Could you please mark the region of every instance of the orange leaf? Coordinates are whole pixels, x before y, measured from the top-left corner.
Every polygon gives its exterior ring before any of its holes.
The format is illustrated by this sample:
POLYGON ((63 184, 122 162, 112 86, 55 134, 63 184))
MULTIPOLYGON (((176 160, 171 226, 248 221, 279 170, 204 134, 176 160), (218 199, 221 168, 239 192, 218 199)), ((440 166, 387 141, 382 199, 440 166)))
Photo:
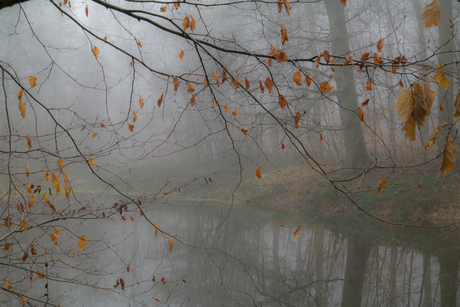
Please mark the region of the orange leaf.
POLYGON ((170 237, 169 240, 169 248, 171 254, 174 244, 172 243, 173 237, 170 237))
POLYGON ((348 0, 341 0, 340 3, 344 6, 346 7, 346 1, 348 0))
POLYGON ((362 104, 362 106, 364 106, 368 105, 368 103, 370 99, 366 99, 362 104))
POLYGON ((130 219, 133 221, 134 221, 134 219, 131 215, 130 219))
POLYGON ((163 100, 163 96, 164 94, 163 92, 157 102, 158 104, 158 108, 160 108, 163 100))
POLYGON ((290 2, 288 0, 284 0, 284 4, 287 14, 290 15, 291 5, 290 7, 290 2))
POLYGON ((60 194, 62 191, 62 186, 61 188, 60 184, 56 184, 58 185, 55 185, 55 192, 57 195, 61 195, 60 194))
POLYGON ((188 92, 192 92, 191 93, 195 91, 195 89, 192 83, 190 81, 188 84, 188 92))
POLYGON ((281 43, 284 45, 285 42, 289 40, 288 37, 288 35, 285 27, 283 26, 281 26, 281 31, 280 29, 281 37, 281 43))
POLYGON ((278 13, 281 13, 283 5, 283 0, 279 0, 278 3, 278 13))
POLYGON ((238 118, 239 114, 238 106, 237 108, 236 106, 234 113, 233 112, 235 119, 238 118))
POLYGON ((196 22, 193 17, 194 16, 190 16, 191 18, 191 22, 190 27, 192 32, 194 32, 194 31, 196 27, 196 22))
MULTIPOLYGON (((176 2, 175 4, 174 2, 174 6, 176 10, 178 10, 180 6, 180 3, 176 2)), ((179 1, 181 0, 176 0, 179 1)))
POLYGON ((130 270, 130 265, 128 265, 126 269, 127 269, 127 272, 131 271, 130 270))
POLYGON ((105 37, 102 39, 107 40, 107 36, 103 36, 105 37))
POLYGON ((29 198, 28 206, 30 210, 32 208, 35 201, 36 201, 36 197, 37 196, 33 195, 29 198))
POLYGON ((129 123, 129 127, 128 127, 131 132, 133 132, 133 130, 135 126, 133 124, 129 123))
POLYGON ((155 222, 154 226, 155 230, 155 237, 158 237, 158 226, 155 222))
POLYGON ((27 304, 27 301, 23 295, 20 296, 21 303, 23 307, 27 304))
POLYGON ((57 162, 57 165, 61 173, 62 170, 63 165, 64 167, 64 162, 62 158, 59 158, 57 162))
POLYGON ((153 299, 159 302, 160 302, 162 301, 158 298, 153 299))
POLYGON ((98 56, 100 52, 98 47, 96 46, 95 45, 92 49, 93 54, 95 55, 96 59, 98 59, 98 56))
POLYGON ((142 45, 140 40, 136 39, 136 42, 138 46, 142 48, 142 45))
POLYGON ((280 95, 279 98, 279 104, 282 110, 285 106, 286 108, 287 103, 286 98, 284 95, 280 95))
POLYGON ((137 121, 137 115, 135 111, 133 111, 133 123, 137 121))
POLYGON ((204 76, 203 87, 204 90, 208 85, 208 80, 206 76, 204 76))
POLYGON ((161 280, 165 285, 167 282, 164 276, 163 278, 162 276, 161 280))
POLYGON ((190 20, 188 16, 186 16, 183 20, 182 26, 183 24, 184 31, 188 28, 190 27, 190 20))
POLYGON ((95 132, 92 136, 92 138, 95 138, 97 134, 95 132))
POLYGON ((190 99, 190 105, 193 107, 194 106, 196 101, 195 96, 192 96, 190 99))
POLYGON ((309 88, 312 83, 311 77, 306 73, 306 79, 307 85, 309 88))
POLYGON ((366 91, 372 91, 372 81, 370 78, 367 82, 366 87, 366 91))
POLYGON ((33 256, 34 254, 34 256, 38 254, 37 253, 35 246, 32 244, 30 249, 33 256))
POLYGON ((216 82, 218 87, 220 86, 219 77, 218 79, 217 70, 218 72, 217 68, 213 74, 213 77, 216 82))
POLYGON ((320 89, 323 94, 326 93, 327 93, 335 87, 333 86, 328 82, 326 81, 320 84, 320 89))
POLYGON ((363 61, 367 60, 369 57, 370 53, 364 53, 361 58, 360 60, 363 61))
POLYGON ((432 2, 426 5, 425 9, 422 14, 423 20, 423 28, 427 28, 435 26, 439 26, 439 20, 441 16, 440 14, 439 5, 439 0, 433 0, 432 2))
POLYGON ((282 220, 279 220, 279 224, 282 226, 284 226, 282 222, 280 221, 282 220))
POLYGON ((245 135, 248 135, 248 131, 246 126, 244 124, 241 130, 245 135))
POLYGON ((298 72, 294 73, 293 80, 298 86, 301 86, 301 82, 302 74, 300 71, 296 71, 298 72))
POLYGON ((250 83, 249 80, 245 77, 245 86, 248 91, 250 87, 250 83))
POLYGON ((364 122, 364 114, 361 108, 361 106, 358 110, 360 122, 364 122))
POLYGON ((383 62, 380 58, 380 55, 378 53, 374 53, 373 59, 375 63, 379 64, 383 62))
POLYGON ((6 242, 3 249, 4 251, 8 251, 11 246, 11 244, 7 242, 6 242))
POLYGON ((267 78, 264 83, 267 88, 269 91, 269 93, 271 93, 274 85, 273 81, 269 78, 267 78))
POLYGON ((259 79, 260 90, 261 88, 262 94, 264 94, 264 87, 261 81, 259 79))
POLYGON ((88 17, 88 4, 86 4, 85 11, 86 17, 88 17))
POLYGON ((330 55, 328 50, 325 50, 323 53, 323 57, 328 65, 330 62, 330 55))
POLYGON ((120 279, 120 283, 122 290, 123 291, 124 291, 125 283, 123 279, 121 277, 120 279))
POLYGON ((228 113, 229 110, 227 106, 225 106, 224 109, 225 113, 228 113))
POLYGON ((70 197, 72 194, 72 192, 70 187, 67 183, 65 186, 66 198, 69 199, 70 199, 70 197))
POLYGON ((174 91, 177 91, 180 81, 176 76, 174 76, 173 81, 174 87, 174 91))
POLYGON ((85 236, 80 236, 78 239, 78 244, 82 251, 83 251, 85 246, 86 246, 87 242, 87 240, 85 236))
POLYGON ((377 44, 377 51, 380 52, 381 52, 382 46, 383 48, 384 40, 383 38, 379 40, 377 44))
POLYGON ((296 230, 296 231, 293 232, 294 237, 298 240, 299 238, 299 231, 300 227, 299 226, 296 230))
POLYGON ((282 146, 282 150, 286 149, 285 148, 285 144, 283 142, 281 148, 282 146))
POLYGON ((27 103, 25 102, 20 101, 19 104, 19 109, 21 113, 22 118, 25 118, 26 112, 27 103))
POLYGON ((32 88, 36 86, 38 84, 36 83, 37 77, 35 76, 29 76, 28 80, 32 88))
POLYGON ((321 133, 320 135, 320 141, 324 140, 323 139, 323 137, 321 133))
POLYGON ((216 98, 215 102, 214 100, 215 105, 218 105, 219 101, 220 100, 216 98))
POLYGON ((316 59, 314 63, 315 63, 316 68, 319 68, 320 61, 322 56, 322 53, 320 53, 316 59))
POLYGON ((185 55, 184 51, 181 51, 179 54, 180 59, 183 60, 184 55, 185 55))
POLYGON ((418 190, 421 190, 423 185, 422 184, 418 184, 417 187, 418 190))
POLYGON ((22 221, 21 224, 22 227, 25 231, 27 228, 28 222, 26 221, 22 221))
POLYGON ((346 66, 353 60, 354 56, 352 55, 348 55, 346 58, 344 63, 343 66, 346 66))
POLYGON ((261 167, 260 167, 256 169, 255 175, 258 179, 259 181, 262 177, 261 171, 261 167))
POLYGON ((165 6, 164 6, 160 8, 160 12, 166 12, 168 7, 166 4, 165 6))

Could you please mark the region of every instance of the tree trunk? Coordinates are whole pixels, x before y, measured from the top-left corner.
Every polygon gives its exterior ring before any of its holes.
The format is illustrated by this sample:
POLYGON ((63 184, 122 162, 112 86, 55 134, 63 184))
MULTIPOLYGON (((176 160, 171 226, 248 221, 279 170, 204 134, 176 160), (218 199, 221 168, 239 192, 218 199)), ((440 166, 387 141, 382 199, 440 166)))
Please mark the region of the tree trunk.
MULTIPOLYGON (((338 104, 342 107, 340 112, 345 148, 345 166, 351 168, 366 166, 370 161, 366 148, 364 136, 359 118, 355 112, 358 110, 358 105, 356 89, 353 73, 353 67, 350 65, 346 67, 337 66, 334 75, 336 81, 338 104)), ((332 48, 332 54, 339 55, 345 55, 349 54, 349 42, 344 11, 344 7, 338 0, 324 0, 328 16, 331 36, 332 48)), ((338 60, 337 63, 343 62, 343 60, 338 60)))

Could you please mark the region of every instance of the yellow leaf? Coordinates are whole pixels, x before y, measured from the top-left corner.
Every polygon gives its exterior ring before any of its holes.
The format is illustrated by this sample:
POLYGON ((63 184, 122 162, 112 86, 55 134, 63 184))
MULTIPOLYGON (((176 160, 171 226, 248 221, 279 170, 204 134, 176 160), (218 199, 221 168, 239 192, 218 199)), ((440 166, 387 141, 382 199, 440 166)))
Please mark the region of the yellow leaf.
MULTIPOLYGON (((44 272, 41 272, 37 266, 37 274, 40 279, 43 279, 45 276, 44 272)), ((31 279, 30 276, 29 278, 31 279)))
POLYGON ((261 170, 261 167, 258 167, 256 170, 255 175, 258 179, 259 181, 262 177, 261 170))
POLYGON ((88 4, 86 4, 85 11, 86 17, 88 17, 88 4))
POLYGON ((65 171, 63 174, 63 179, 65 184, 69 183, 68 182, 68 175, 65 171))
POLYGON ((21 224, 22 227, 25 231, 27 228, 28 222, 26 221, 22 221, 21 224))
POLYGON ((144 103, 144 101, 142 97, 141 96, 140 94, 139 96, 139 104, 141 108, 142 109, 143 109, 144 103))
POLYGON ((323 94, 326 93, 327 93, 335 87, 333 86, 328 82, 326 81, 320 84, 320 89, 323 94))
POLYGON ((194 32, 194 31, 196 27, 196 22, 193 17, 194 16, 190 16, 191 18, 191 22, 190 27, 192 32, 194 32))
POLYGON ((440 169, 443 175, 444 177, 446 173, 454 168, 454 162, 456 159, 455 153, 454 152, 455 148, 452 144, 452 139, 449 132, 447 136, 446 137, 446 141, 445 146, 443 152, 443 161, 440 169))
POLYGON ((133 130, 135 126, 132 124, 130 122, 128 127, 131 132, 133 132, 133 130))
POLYGON ((423 18, 423 28, 427 28, 435 26, 439 26, 439 20, 441 16, 440 14, 439 7, 439 0, 434 0, 434 1, 426 5, 426 7, 422 14, 423 18))
POLYGON ((142 48, 142 44, 140 40, 136 39, 136 42, 138 46, 142 48))
POLYGON ((78 244, 82 251, 83 251, 85 246, 86 246, 87 242, 87 240, 85 236, 80 236, 78 239, 78 244))
POLYGON ((182 23, 184 31, 188 28, 190 27, 190 20, 188 16, 187 16, 183 19, 183 23, 182 23))
POLYGON ((51 183, 55 186, 59 183, 59 179, 57 174, 55 173, 53 173, 51 177, 51 183))
POLYGON ((216 98, 215 102, 214 100, 215 105, 218 105, 219 101, 220 100, 216 98))
POLYGON ((27 304, 27 301, 23 295, 20 296, 21 303, 23 307, 27 304))
POLYGON ((225 113, 228 113, 229 111, 228 107, 226 105, 224 108, 225 113))
POLYGON ((137 118, 137 115, 135 111, 133 111, 133 123, 136 122, 137 118))
POLYGON ((383 48, 384 40, 383 38, 379 40, 377 44, 377 51, 380 52, 381 52, 382 46, 383 48))
POLYGON ((9 280, 7 278, 5 285, 8 291, 12 290, 13 288, 13 287, 9 280))
POLYGON ((19 104, 19 109, 21 113, 22 118, 25 118, 26 112, 27 103, 25 102, 20 101, 19 104))
POLYGON ((293 80, 298 86, 301 86, 301 82, 302 74, 300 71, 296 71, 298 72, 294 73, 293 80))
POLYGON ((154 226, 155 230, 155 237, 158 237, 158 226, 155 222, 154 226))
POLYGON ((97 60, 98 58, 98 56, 100 52, 98 47, 96 46, 94 46, 92 50, 92 51, 95 56, 97 60))
POLYGON ((163 92, 157 102, 158 106, 158 108, 160 108, 163 100, 163 96, 164 94, 163 92))
POLYGON ((172 251, 172 249, 174 245, 172 242, 173 237, 170 237, 169 240, 169 249, 171 253, 172 251))
POLYGON ((299 231, 300 227, 299 226, 296 230, 296 231, 293 232, 294 237, 298 240, 299 238, 299 231))
POLYGON ((449 125, 449 123, 447 122, 445 122, 436 128, 435 129, 430 136, 428 141, 425 144, 421 151, 422 152, 432 147, 435 143, 437 137, 441 131, 443 129, 449 125))
POLYGON ((60 194, 62 191, 62 186, 61 188, 60 184, 56 184, 55 187, 55 192, 57 195, 61 195, 60 194))
POLYGON ((180 59, 183 60, 184 55, 185 55, 184 51, 181 51, 179 54, 180 59))
POLYGON ((35 201, 36 201, 36 197, 37 196, 33 195, 29 198, 28 206, 30 210, 32 208, 35 201))
POLYGON ((165 6, 161 7, 160 10, 162 12, 166 12, 168 7, 166 4, 165 6))
POLYGON ((190 82, 188 84, 188 92, 190 92, 191 93, 195 91, 194 85, 190 82))
POLYGON ((89 165, 92 167, 94 167, 95 163, 95 159, 91 156, 89 160, 88 161, 89 165))
POLYGON ((413 93, 414 97, 414 110, 412 111, 412 115, 417 124, 418 128, 420 129, 425 121, 425 119, 427 115, 427 108, 425 100, 425 91, 424 86, 420 85, 419 83, 415 83, 414 85, 414 89, 413 93))
POLYGON ((437 83, 441 86, 446 90, 448 89, 450 81, 450 79, 444 74, 441 61, 440 63, 439 61, 437 68, 437 72, 433 77, 436 83, 437 83))
POLYGON ((415 99, 415 95, 411 92, 409 88, 407 89, 400 89, 400 95, 396 98, 398 102, 394 105, 393 109, 397 111, 396 116, 397 114, 398 118, 404 122, 402 129, 403 132, 406 131, 406 137, 410 138, 411 141, 415 140, 415 120, 412 114, 413 109, 414 111, 415 99))
POLYGON ((58 228, 56 228, 52 233, 50 236, 51 241, 56 245, 58 245, 58 239, 60 236, 60 229, 58 228))
POLYGON ((31 149, 32 145, 32 143, 29 135, 27 135, 27 143, 29 150, 31 149))
POLYGON ((29 177, 30 166, 28 165, 26 165, 25 170, 26 176, 29 177))
POLYGON ((238 106, 237 108, 236 106, 234 113, 235 120, 237 117, 238 119, 239 113, 238 106))
POLYGON ((62 170, 63 165, 64 167, 64 162, 62 158, 59 158, 57 162, 57 166, 58 166, 61 173, 62 170))
POLYGON ((28 80, 32 88, 36 86, 37 85, 36 80, 37 82, 37 77, 35 76, 29 76, 28 80))
POLYGON ((72 192, 70 187, 67 183, 65 186, 66 198, 69 199, 70 199, 70 197, 72 194, 72 192))

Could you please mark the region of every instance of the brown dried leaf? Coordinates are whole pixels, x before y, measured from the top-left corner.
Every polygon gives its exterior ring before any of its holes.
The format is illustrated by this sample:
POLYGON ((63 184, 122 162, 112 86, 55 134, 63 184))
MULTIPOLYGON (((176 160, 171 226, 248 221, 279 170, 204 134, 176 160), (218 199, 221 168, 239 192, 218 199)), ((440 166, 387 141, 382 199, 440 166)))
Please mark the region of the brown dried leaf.
POLYGON ((133 132, 135 126, 133 124, 129 123, 128 127, 131 132, 133 132))
POLYGON ((300 227, 298 227, 293 233, 294 236, 298 241, 299 237, 299 231, 300 227))
POLYGON ((174 87, 174 91, 177 91, 180 81, 179 78, 178 78, 175 76, 174 75, 173 81, 174 87))
POLYGON ((142 48, 142 44, 140 40, 136 39, 136 42, 139 47, 142 48))
POLYGON ((302 73, 300 71, 296 71, 298 72, 294 73, 293 80, 298 86, 301 86, 302 73))
POLYGON ((441 61, 440 63, 439 61, 437 68, 437 72, 433 77, 436 83, 437 83, 441 86, 446 90, 448 89, 450 81, 450 79, 444 74, 441 61))
POLYGON ((154 226, 155 230, 155 237, 158 237, 158 226, 155 222, 154 226))
POLYGON ((269 78, 267 78, 264 83, 267 88, 268 89, 270 94, 271 94, 274 84, 272 80, 269 78))
POLYGON ((430 136, 428 141, 425 144, 421 151, 422 152, 432 147, 435 143, 437 137, 442 130, 443 129, 449 125, 449 123, 448 122, 444 122, 444 123, 437 127, 435 129, 430 136))
POLYGON ((245 77, 245 86, 248 91, 250 87, 250 83, 249 80, 245 77))
POLYGON ((60 229, 58 228, 56 228, 52 233, 50 236, 51 241, 56 245, 58 245, 58 239, 60 236, 60 229))
POLYGON ((169 240, 168 244, 169 242, 169 248, 171 254, 174 244, 172 243, 173 237, 171 237, 170 236, 169 240))
POLYGON ((183 23, 182 23, 184 31, 188 28, 190 27, 190 20, 188 16, 187 16, 183 19, 183 23))
POLYGON ((160 9, 160 12, 166 12, 168 8, 168 7, 166 4, 164 7, 163 5, 160 9))
POLYGON ((255 175, 258 179, 259 181, 262 177, 261 170, 261 167, 258 167, 256 170, 255 175))
POLYGON ((93 54, 95 55, 96 59, 98 59, 98 56, 100 52, 99 48, 96 46, 95 45, 92 49, 93 54))
POLYGON ((191 22, 190 27, 192 32, 194 32, 194 31, 196 28, 196 22, 193 17, 194 16, 190 16, 191 18, 191 22))
POLYGON ((286 97, 284 95, 280 95, 279 98, 279 102, 278 102, 282 110, 285 106, 286 108, 287 102, 286 97))
POLYGON ((439 0, 435 0, 430 3, 426 5, 425 9, 422 13, 423 19, 423 28, 427 28, 435 26, 439 26, 439 20, 441 16, 440 14, 439 7, 439 0))
POLYGON ((327 93, 335 87, 333 86, 328 82, 326 81, 320 84, 320 89, 323 94, 326 93, 327 93))
POLYGON ((377 44, 377 51, 380 52, 381 52, 384 42, 384 39, 383 38, 379 40, 377 44))
POLYGON ((455 153, 454 152, 455 148, 452 144, 452 139, 449 132, 446 137, 446 141, 445 146, 443 152, 443 161, 440 169, 443 175, 444 177, 446 173, 454 168, 454 162, 456 159, 455 153))
POLYGON ((354 56, 352 55, 348 55, 345 59, 345 61, 343 65, 344 66, 346 66, 353 60, 354 56))
POLYGON ((95 159, 91 156, 89 160, 88 161, 89 165, 92 167, 94 167, 95 163, 95 159))
POLYGON ((64 162, 62 158, 59 158, 57 162, 57 165, 61 173, 62 170, 63 165, 64 167, 64 162))
MULTIPOLYGON (((158 106, 158 108, 160 108, 163 100, 164 93, 163 92, 157 102, 158 106)), ((136 120, 132 121, 135 122, 135 121, 136 120)))
POLYGON ((358 109, 358 110, 360 122, 364 122, 364 114, 361 107, 358 109))
POLYGON ((179 56, 179 57, 182 61, 185 54, 185 52, 183 51, 181 51, 178 56, 179 56))
POLYGON ((288 37, 288 35, 285 27, 283 26, 281 26, 281 31, 280 29, 281 37, 281 42, 284 47, 284 43, 289 40, 288 37))

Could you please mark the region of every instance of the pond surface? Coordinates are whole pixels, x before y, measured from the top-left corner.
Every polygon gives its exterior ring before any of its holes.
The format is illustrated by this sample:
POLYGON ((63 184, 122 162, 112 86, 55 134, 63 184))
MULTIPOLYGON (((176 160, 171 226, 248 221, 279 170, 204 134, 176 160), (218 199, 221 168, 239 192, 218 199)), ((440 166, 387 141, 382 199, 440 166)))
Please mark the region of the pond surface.
POLYGON ((229 205, 216 203, 177 202, 173 205, 164 205, 146 213, 147 217, 164 231, 175 236, 171 253, 169 243, 169 236, 160 232, 156 238, 154 227, 140 217, 132 221, 125 212, 126 220, 88 222, 85 227, 70 231, 62 230, 59 246, 64 256, 46 268, 57 273, 55 279, 79 280, 79 282, 53 282, 53 278, 48 279, 49 287, 45 289, 45 280, 36 279, 30 289, 38 295, 48 292, 49 301, 66 306, 308 306, 456 306, 458 293, 458 267, 460 256, 456 242, 444 232, 413 230, 403 233, 383 227, 377 230, 377 222, 371 222, 370 227, 355 227, 356 221, 341 224, 340 219, 319 220, 306 224, 308 220, 298 215, 293 217, 274 211, 234 205, 229 213, 229 205), (73 231, 88 238, 88 244, 84 253, 69 245, 75 245, 73 231), (75 270, 59 270, 64 264, 74 266, 75 270), (301 225, 298 241, 292 233, 301 225), (114 287, 121 277, 126 287, 114 287), (281 215, 284 227, 278 222, 281 215))

